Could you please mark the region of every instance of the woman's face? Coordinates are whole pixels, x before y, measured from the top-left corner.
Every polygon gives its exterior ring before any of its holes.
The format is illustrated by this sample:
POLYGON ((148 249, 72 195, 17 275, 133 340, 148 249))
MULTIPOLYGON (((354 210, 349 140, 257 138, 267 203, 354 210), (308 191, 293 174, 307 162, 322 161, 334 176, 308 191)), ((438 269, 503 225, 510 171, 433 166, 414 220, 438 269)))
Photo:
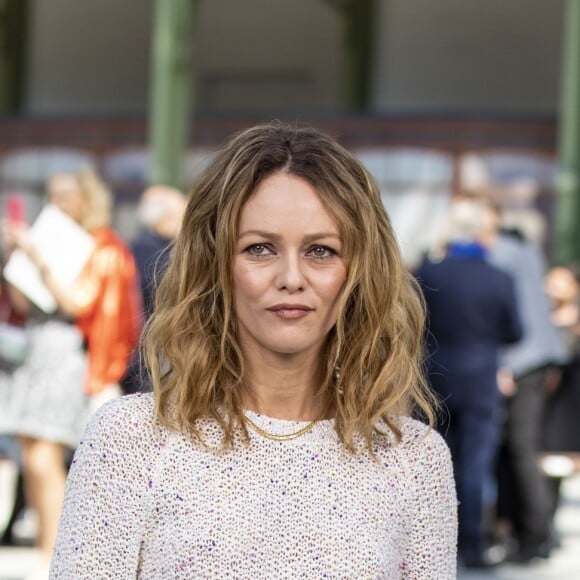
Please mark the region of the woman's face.
POLYGON ((78 183, 74 176, 65 174, 55 176, 49 181, 48 188, 48 193, 49 201, 74 220, 80 224, 85 214, 86 204, 78 183))
POLYGON ((337 223, 321 202, 315 189, 302 178, 282 172, 276 172, 263 181, 242 208, 233 272, 234 276, 234 298, 240 341, 244 351, 266 354, 291 355, 310 352, 314 353, 320 349, 327 334, 336 323, 339 299, 347 274, 347 264, 337 223))

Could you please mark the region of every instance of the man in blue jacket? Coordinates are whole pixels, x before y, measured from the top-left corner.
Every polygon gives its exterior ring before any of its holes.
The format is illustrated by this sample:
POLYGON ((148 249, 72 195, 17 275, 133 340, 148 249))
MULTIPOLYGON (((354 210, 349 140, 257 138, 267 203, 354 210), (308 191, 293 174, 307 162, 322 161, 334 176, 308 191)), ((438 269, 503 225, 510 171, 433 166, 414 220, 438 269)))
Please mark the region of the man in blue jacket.
POLYGON ((509 275, 487 262, 487 247, 492 238, 493 223, 485 206, 476 201, 457 202, 451 209, 448 239, 444 257, 438 261, 426 260, 417 272, 417 278, 422 287, 428 308, 429 334, 427 341, 429 353, 428 364, 429 380, 449 412, 448 424, 443 430, 453 457, 459 501, 459 556, 466 567, 483 567, 490 564, 484 556, 482 521, 484 484, 489 478, 498 442, 498 415, 500 396, 497 386, 498 354, 500 346, 520 340, 522 332, 512 279, 509 275))

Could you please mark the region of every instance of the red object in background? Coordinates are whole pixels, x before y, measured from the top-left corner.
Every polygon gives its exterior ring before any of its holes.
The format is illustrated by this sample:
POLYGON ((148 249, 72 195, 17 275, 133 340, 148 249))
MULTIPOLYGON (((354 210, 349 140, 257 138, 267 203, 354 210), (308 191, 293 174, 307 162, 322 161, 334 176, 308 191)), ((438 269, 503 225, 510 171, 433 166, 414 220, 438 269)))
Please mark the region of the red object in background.
MULTIPOLYGON (((24 317, 18 313, 14 309, 11 304, 5 286, 3 278, 0 277, 0 322, 7 322, 19 326, 24 325, 24 317)), ((15 222, 26 222, 24 197, 19 194, 12 194, 6 199, 5 208, 5 215, 8 220, 15 222)))
POLYGON ((11 194, 6 201, 6 216, 8 220, 16 222, 26 222, 25 206, 24 199, 22 195, 18 194, 11 194))

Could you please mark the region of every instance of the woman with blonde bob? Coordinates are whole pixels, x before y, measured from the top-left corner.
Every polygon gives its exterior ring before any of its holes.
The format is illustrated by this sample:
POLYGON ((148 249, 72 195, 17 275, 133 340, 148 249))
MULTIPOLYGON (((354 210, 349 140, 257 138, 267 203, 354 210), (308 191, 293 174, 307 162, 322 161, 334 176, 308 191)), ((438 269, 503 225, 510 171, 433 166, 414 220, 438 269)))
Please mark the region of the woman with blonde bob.
POLYGON ((357 160, 334 141, 315 130, 272 124, 251 128, 232 138, 194 185, 171 262, 160 285, 144 345, 155 394, 122 398, 105 406, 90 423, 71 470, 52 571, 52 578, 274 578, 365 577, 442 579, 455 578, 456 501, 449 453, 441 438, 426 425, 410 417, 415 412, 433 422, 432 399, 422 376, 423 306, 413 280, 405 270, 375 183, 357 160))

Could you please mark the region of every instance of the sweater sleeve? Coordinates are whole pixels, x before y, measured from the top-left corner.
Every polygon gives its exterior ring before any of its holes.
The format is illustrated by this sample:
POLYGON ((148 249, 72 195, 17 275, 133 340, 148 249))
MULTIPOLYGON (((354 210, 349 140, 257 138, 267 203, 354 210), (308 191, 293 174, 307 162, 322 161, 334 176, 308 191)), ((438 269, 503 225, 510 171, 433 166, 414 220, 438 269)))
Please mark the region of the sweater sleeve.
POLYGON ((67 482, 64 505, 52 562, 50 580, 70 580, 123 578, 128 580, 137 577, 140 547, 152 491, 152 469, 154 450, 159 448, 155 440, 157 430, 153 428, 152 413, 152 398, 148 395, 124 397, 103 406, 90 421, 82 441, 76 451, 67 482))
POLYGON ((425 426, 412 421, 415 427, 406 433, 408 459, 410 470, 408 522, 402 578, 417 580, 450 580, 456 578, 457 570, 457 502, 453 472, 449 450, 441 436, 433 430, 425 437, 425 426))

